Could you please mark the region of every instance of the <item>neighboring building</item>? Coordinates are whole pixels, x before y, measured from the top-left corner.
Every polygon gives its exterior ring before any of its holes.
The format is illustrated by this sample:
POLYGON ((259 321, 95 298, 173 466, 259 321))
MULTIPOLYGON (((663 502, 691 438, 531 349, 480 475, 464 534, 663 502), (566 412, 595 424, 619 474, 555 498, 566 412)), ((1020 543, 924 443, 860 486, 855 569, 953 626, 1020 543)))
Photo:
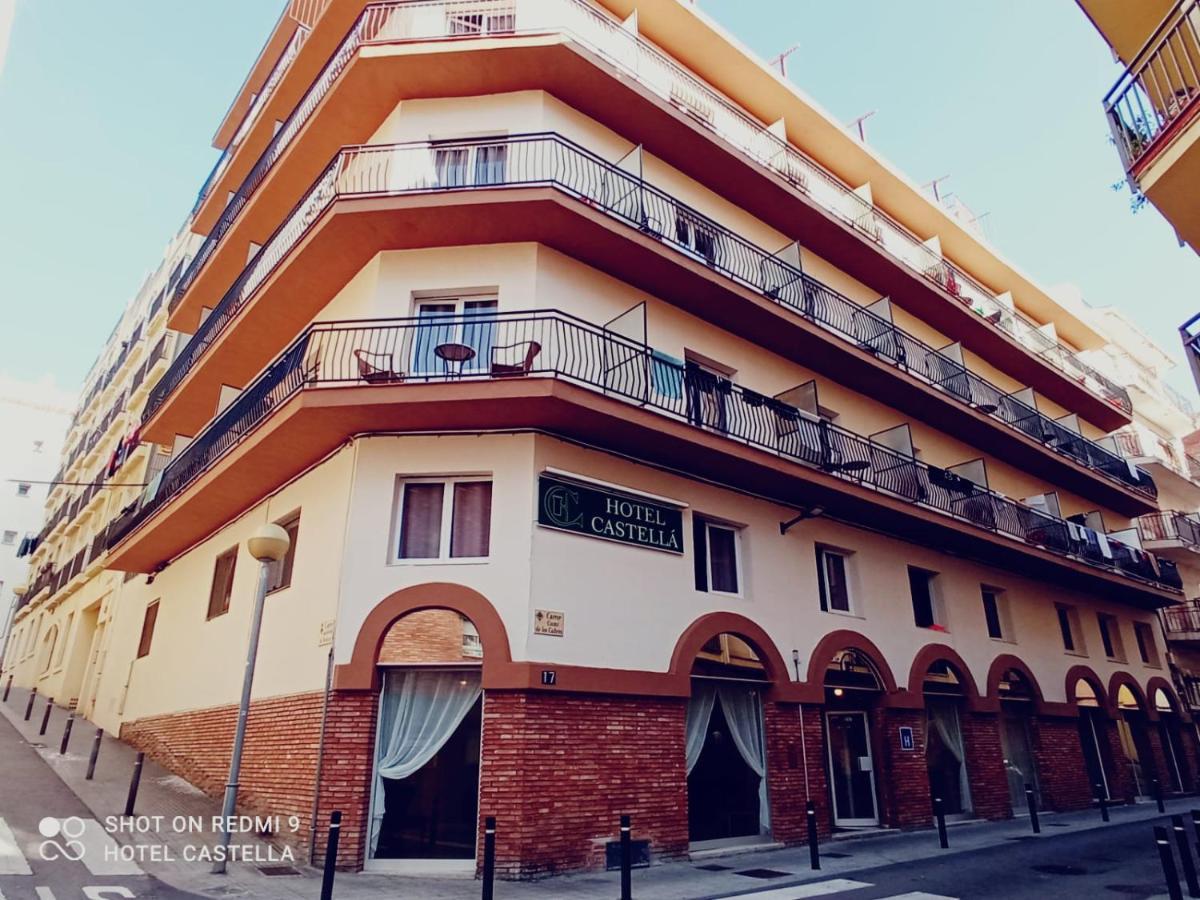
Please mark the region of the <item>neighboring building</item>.
POLYGON ((28 559, 43 522, 44 505, 51 479, 57 466, 74 399, 48 378, 30 383, 0 375, 0 422, 4 423, 5 437, 0 443, 0 665, 4 658, 9 625, 20 601, 13 589, 26 585, 28 578, 28 559))
POLYGON ((1180 240, 1200 251, 1200 66, 1200 8, 1195 0, 1076 0, 1126 70, 1103 100, 1112 135, 1133 192, 1152 202, 1174 228, 1180 240))
MULTIPOLYGON (((386 871, 474 871, 482 815, 499 817, 498 866, 511 877, 600 865, 623 812, 656 859, 710 847, 804 840, 806 799, 816 803, 821 830, 928 825, 932 791, 955 817, 1004 818, 1022 810, 1028 783, 1048 809, 1088 807, 1096 786, 1116 800, 1197 787, 1196 731, 1172 684, 1156 613, 1183 598, 1177 566, 1138 547, 1135 519, 1159 510, 1152 473, 1124 457, 1115 434, 1134 423, 1129 392, 1081 358, 1108 343, 1096 326, 1052 297, 689 4, 666 0, 455 0, 445 3, 290 3, 216 134, 222 153, 189 222, 203 241, 169 295, 168 326, 191 335, 146 398, 138 438, 171 453, 137 497, 120 496, 81 528, 78 499, 50 524, 58 538, 15 634, 36 649, 81 614, 97 655, 49 692, 216 795, 225 781, 257 570, 242 544, 262 524, 279 521, 293 537, 289 556, 270 573, 242 781, 244 810, 299 817, 300 831, 280 837, 324 853, 317 823, 342 810, 341 863, 386 871)), ((20 684, 52 678, 32 650, 14 670, 20 684)))

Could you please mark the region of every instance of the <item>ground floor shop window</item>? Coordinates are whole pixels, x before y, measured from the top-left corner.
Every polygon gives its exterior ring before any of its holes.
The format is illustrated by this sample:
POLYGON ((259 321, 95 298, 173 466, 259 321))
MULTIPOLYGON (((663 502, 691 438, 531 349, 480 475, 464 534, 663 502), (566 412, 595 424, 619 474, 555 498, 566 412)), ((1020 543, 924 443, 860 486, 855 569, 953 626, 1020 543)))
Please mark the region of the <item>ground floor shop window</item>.
POLYGON ((1108 799, 1113 799, 1105 766, 1109 756, 1106 734, 1107 722, 1100 709, 1099 696, 1095 687, 1082 677, 1075 683, 1074 698, 1079 711, 1078 727, 1081 746, 1092 792, 1108 799))
POLYGON ((947 816, 969 816, 972 810, 965 744, 962 731, 960 708, 964 700, 963 677, 953 667, 943 660, 933 664, 926 674, 923 684, 927 716, 926 727, 926 761, 932 797, 942 799, 942 809, 947 816))
POLYGON ((1033 789, 1035 799, 1040 803, 1040 794, 1033 747, 1032 724, 1033 706, 1036 698, 1032 685, 1026 676, 1018 670, 1010 669, 1002 674, 998 688, 1001 700, 1000 729, 1001 749, 1007 780, 1010 802, 1014 811, 1020 813, 1028 810, 1026 786, 1033 789))

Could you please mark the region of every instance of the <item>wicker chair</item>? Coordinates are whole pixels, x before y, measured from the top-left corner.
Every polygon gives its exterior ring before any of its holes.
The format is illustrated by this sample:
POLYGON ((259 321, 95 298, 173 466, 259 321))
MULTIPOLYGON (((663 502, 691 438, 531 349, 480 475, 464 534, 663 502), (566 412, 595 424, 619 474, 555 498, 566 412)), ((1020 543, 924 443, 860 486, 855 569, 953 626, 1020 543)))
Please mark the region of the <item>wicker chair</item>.
POLYGON ((542 346, 539 342, 530 340, 492 348, 490 372, 491 376, 511 376, 528 374, 532 369, 533 363, 540 352, 542 346))
POLYGON ((359 377, 368 384, 376 385, 381 384, 393 384, 403 382, 406 376, 404 372, 392 370, 392 355, 388 353, 373 352, 361 349, 355 349, 353 353, 358 365, 359 377))

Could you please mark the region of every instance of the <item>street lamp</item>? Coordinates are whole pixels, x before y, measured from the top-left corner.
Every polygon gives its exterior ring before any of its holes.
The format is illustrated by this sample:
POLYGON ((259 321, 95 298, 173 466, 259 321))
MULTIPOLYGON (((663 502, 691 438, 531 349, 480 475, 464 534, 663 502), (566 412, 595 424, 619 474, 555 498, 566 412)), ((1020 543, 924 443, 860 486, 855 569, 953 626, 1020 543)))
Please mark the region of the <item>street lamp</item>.
POLYGON ((261 626, 263 607, 271 576, 271 563, 281 561, 288 551, 290 544, 289 534, 280 525, 269 523, 261 526, 246 542, 247 550, 260 564, 259 575, 246 658, 243 685, 228 778, 225 791, 222 815, 221 852, 215 854, 212 871, 215 875, 226 872, 226 858, 231 836, 231 820, 235 812, 237 790, 261 626))

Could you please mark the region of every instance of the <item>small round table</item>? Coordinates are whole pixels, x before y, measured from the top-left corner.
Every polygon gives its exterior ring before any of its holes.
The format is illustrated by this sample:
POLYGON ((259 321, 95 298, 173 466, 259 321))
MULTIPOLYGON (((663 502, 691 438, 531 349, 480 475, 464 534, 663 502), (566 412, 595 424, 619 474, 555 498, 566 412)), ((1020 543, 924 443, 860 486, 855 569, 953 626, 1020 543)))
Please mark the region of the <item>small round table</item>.
POLYGON ((434 348, 434 354, 443 361, 445 374, 451 378, 461 377, 464 365, 476 357, 476 350, 468 345, 453 342, 441 343, 434 348))

